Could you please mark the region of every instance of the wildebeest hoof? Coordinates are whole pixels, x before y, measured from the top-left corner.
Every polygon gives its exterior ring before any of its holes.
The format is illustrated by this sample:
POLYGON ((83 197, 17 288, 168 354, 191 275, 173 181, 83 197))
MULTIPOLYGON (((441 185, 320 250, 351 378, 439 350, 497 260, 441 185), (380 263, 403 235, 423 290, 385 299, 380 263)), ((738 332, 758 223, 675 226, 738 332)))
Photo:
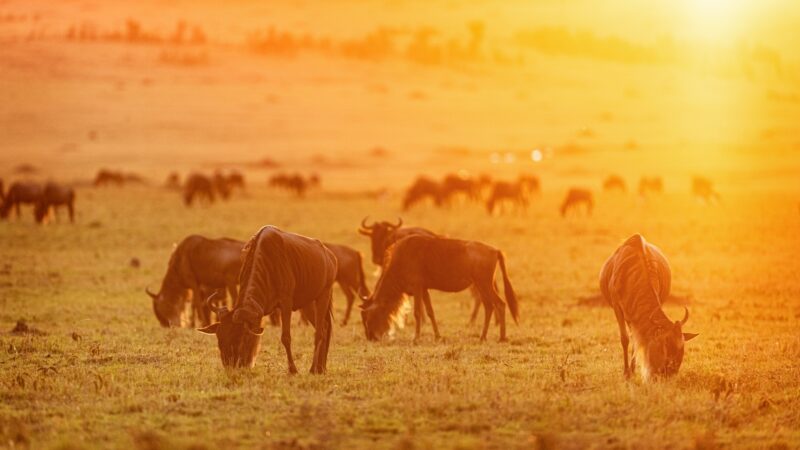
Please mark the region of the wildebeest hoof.
POLYGON ((506 337, 501 337, 498 342, 502 343, 506 343, 509 342, 508 338, 506 337))
POLYGON ((289 368, 289 374, 292 375, 296 375, 298 372, 297 368, 293 366, 289 368))

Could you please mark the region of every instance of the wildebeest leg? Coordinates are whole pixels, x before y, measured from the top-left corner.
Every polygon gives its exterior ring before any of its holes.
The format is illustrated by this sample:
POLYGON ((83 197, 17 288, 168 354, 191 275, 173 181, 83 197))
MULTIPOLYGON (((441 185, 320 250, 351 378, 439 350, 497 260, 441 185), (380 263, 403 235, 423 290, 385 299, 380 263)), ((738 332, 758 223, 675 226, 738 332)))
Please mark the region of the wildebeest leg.
POLYGON ((315 342, 314 361, 311 369, 311 373, 318 374, 322 374, 326 372, 327 356, 329 348, 332 330, 332 290, 329 290, 321 301, 316 301, 315 328, 315 342))
POLYGON ((493 306, 490 299, 481 291, 481 298, 482 298, 485 311, 485 316, 483 328, 480 340, 485 342, 487 335, 489 326, 491 321, 491 317, 494 310, 493 306))
POLYGON ((238 302, 238 298, 237 285, 235 281, 232 283, 228 284, 227 289, 229 294, 231 298, 232 305, 230 306, 234 307, 237 306, 238 302))
MULTIPOLYGON (((481 287, 480 290, 482 297, 486 299, 483 305, 488 309, 493 309, 496 314, 496 321, 500 327, 500 342, 507 342, 506 332, 505 309, 505 303, 501 297, 498 294, 493 283, 490 283, 481 287)), ((482 336, 482 340, 486 340, 486 330, 482 336)))
POLYGON ((347 323, 351 314, 352 307, 354 303, 355 299, 355 295, 351 288, 344 284, 340 283, 340 286, 346 297, 347 303, 346 310, 342 321, 340 326, 345 326, 347 323))
POLYGON ((481 299, 479 292, 473 287, 472 290, 472 294, 474 298, 474 304, 472 312, 469 321, 470 326, 474 325, 475 322, 480 309, 481 299))
POLYGON ((68 208, 69 218, 71 223, 74 223, 74 204, 73 202, 69 202, 67 206, 68 208))
POLYGON ((623 351, 624 359, 624 373, 625 378, 630 378, 631 374, 631 371, 629 367, 628 351, 629 339, 628 333, 624 319, 623 312, 619 306, 615 306, 614 309, 615 315, 618 323, 620 334, 620 339, 623 351))
POLYGON ((290 308, 283 308, 280 312, 282 328, 281 340, 286 352, 288 364, 288 369, 290 374, 295 374, 298 372, 292 356, 291 345, 291 334, 290 330, 291 326, 291 316, 292 312, 290 308))
POLYGON ((14 205, 17 219, 20 219, 21 217, 21 203, 16 201, 14 205))
POLYGON ((441 339, 435 317, 431 302, 429 293, 427 290, 423 290, 422 296, 427 313, 428 316, 431 320, 434 333, 435 337, 437 340, 441 339))
POLYGON ((413 302, 414 315, 415 319, 415 336, 414 340, 415 342, 419 340, 421 332, 421 325, 423 320, 422 307, 422 303, 423 303, 419 297, 415 295, 413 302))

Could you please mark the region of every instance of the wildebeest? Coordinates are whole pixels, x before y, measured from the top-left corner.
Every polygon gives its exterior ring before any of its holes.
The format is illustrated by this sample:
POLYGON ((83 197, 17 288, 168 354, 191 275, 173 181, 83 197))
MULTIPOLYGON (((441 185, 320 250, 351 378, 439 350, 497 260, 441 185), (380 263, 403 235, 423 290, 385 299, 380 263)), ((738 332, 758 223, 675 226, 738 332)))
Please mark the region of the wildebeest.
POLYGON ((228 174, 227 179, 228 186, 231 190, 236 189, 245 190, 245 177, 241 172, 233 170, 228 174))
POLYGON ((500 341, 506 341, 505 306, 507 302, 515 322, 519 320, 519 308, 517 299, 507 273, 504 256, 499 250, 479 242, 423 236, 416 235, 401 239, 389 249, 385 268, 371 297, 366 299, 362 307, 362 314, 366 335, 369 340, 378 340, 388 331, 393 317, 402 306, 404 294, 412 295, 415 300, 414 312, 416 320, 415 339, 419 338, 423 304, 431 321, 435 337, 440 338, 428 290, 432 289, 447 292, 459 292, 471 287, 473 294, 479 296, 485 308, 485 318, 481 339, 485 341, 492 313, 496 312, 500 326, 500 341), (495 289, 495 274, 497 266, 501 269, 506 301, 501 298, 495 289))
POLYGON ((144 183, 144 179, 139 175, 132 173, 124 173, 120 171, 116 171, 107 169, 100 169, 97 174, 94 180, 94 186, 99 187, 113 185, 118 186, 122 186, 127 183, 144 183))
POLYGON ((215 171, 212 177, 212 182, 214 190, 219 195, 222 200, 228 200, 231 194, 231 189, 228 178, 219 171, 215 171))
POLYGON ((617 190, 623 193, 627 191, 626 183, 623 178, 617 175, 610 175, 604 180, 603 185, 603 189, 606 191, 612 191, 617 190))
POLYGON ((422 176, 417 178, 411 186, 406 190, 402 204, 402 208, 405 212, 414 205, 423 201, 428 198, 432 200, 433 204, 438 207, 442 206, 443 199, 442 186, 437 182, 427 177, 422 176))
POLYGON ((184 185, 183 192, 183 199, 186 206, 191 206, 195 198, 200 199, 204 199, 209 203, 213 203, 215 199, 215 191, 214 182, 205 175, 194 173, 189 175, 184 185))
POLYGON ((530 175, 521 175, 515 182, 503 181, 497 181, 493 184, 486 206, 488 213, 493 214, 496 207, 500 206, 505 203, 510 203, 514 205, 518 208, 525 209, 528 204, 531 193, 539 192, 540 188, 540 183, 537 177, 530 175))
POLYGON ((171 255, 159 292, 155 294, 146 289, 147 294, 153 299, 153 308, 158 321, 165 327, 179 327, 181 323, 181 314, 185 307, 187 291, 192 291, 192 312, 189 323, 194 327, 195 321, 204 326, 210 324, 210 311, 204 302, 210 290, 226 290, 236 303, 238 277, 241 266, 241 256, 244 242, 228 238, 212 239, 197 235, 189 235, 178 244, 171 255))
POLYGON ((447 174, 440 186, 441 203, 445 205, 450 205, 456 197, 461 196, 469 201, 477 201, 480 197, 480 187, 479 180, 456 174, 447 174))
POLYGON ((0 203, 4 200, 5 196, 4 183, 2 179, 0 179, 0 203))
POLYGON ((698 335, 683 332, 683 328, 690 315, 686 307, 683 320, 673 322, 662 311, 661 306, 669 295, 671 283, 671 271, 666 258, 659 248, 649 243, 639 234, 635 234, 625 241, 604 264, 600 274, 600 286, 603 296, 613 307, 618 324, 624 359, 624 377, 629 378, 635 370, 637 358, 641 361, 641 376, 646 381, 654 378, 671 376, 677 373, 682 362, 685 343, 698 335), (629 330, 633 337, 633 356, 629 366, 628 354, 629 330))
POLYGON ((639 195, 645 196, 649 193, 655 193, 659 194, 663 192, 663 180, 659 177, 642 177, 639 184, 638 191, 639 195))
POLYGON ((53 182, 47 182, 44 188, 43 193, 36 204, 34 211, 35 218, 38 222, 43 223, 51 210, 57 215, 58 207, 65 206, 68 211, 70 222, 74 224, 74 213, 75 191, 70 187, 53 182))
POLYGON ((440 237, 435 233, 426 229, 418 227, 402 227, 403 222, 402 218, 398 218, 398 222, 395 224, 385 221, 375 223, 371 225, 367 225, 367 216, 362 221, 359 229, 359 233, 369 237, 371 241, 372 263, 382 268, 385 252, 390 246, 402 238, 412 235, 421 235, 433 237, 440 237))
POLYGON ((324 242, 324 245, 333 253, 337 260, 338 265, 337 269, 336 280, 345 295, 347 303, 344 317, 341 323, 342 326, 346 325, 350 317, 353 304, 357 296, 361 298, 371 295, 366 285, 361 254, 356 250, 347 246, 324 242))
POLYGON ((313 308, 314 316, 311 322, 315 329, 315 347, 310 371, 317 374, 325 372, 332 331, 332 287, 337 273, 337 260, 333 253, 318 240, 280 230, 271 226, 265 226, 245 245, 245 259, 240 275, 240 300, 230 313, 225 307, 216 310, 221 321, 199 330, 205 333, 216 334, 223 366, 252 367, 259 348, 263 330, 260 326, 262 318, 276 310, 280 311, 282 330, 281 341, 285 348, 290 374, 298 373, 291 352, 291 311, 313 308))
POLYGON ((180 175, 176 172, 171 172, 168 176, 165 182, 165 188, 173 190, 179 190, 181 187, 180 179, 180 175))
POLYGON ((291 174, 279 173, 270 177, 269 182, 270 187, 285 189, 293 193, 298 197, 304 197, 306 192, 309 188, 309 181, 305 180, 299 173, 291 174))
POLYGON ((8 217, 12 208, 15 210, 17 218, 21 218, 21 205, 26 204, 35 206, 39 201, 43 193, 43 188, 41 184, 30 181, 25 181, 21 182, 16 182, 12 183, 5 195, 0 210, 0 216, 4 219, 8 217))
POLYGON ((568 192, 560 208, 560 212, 562 217, 566 216, 566 213, 570 210, 578 207, 582 204, 585 206, 587 214, 591 215, 593 208, 593 197, 592 192, 586 189, 578 188, 571 188, 568 192))
POLYGON ((719 201, 720 197, 719 193, 714 190, 713 184, 709 179, 702 177, 694 177, 692 180, 692 194, 699 199, 706 202, 719 201))

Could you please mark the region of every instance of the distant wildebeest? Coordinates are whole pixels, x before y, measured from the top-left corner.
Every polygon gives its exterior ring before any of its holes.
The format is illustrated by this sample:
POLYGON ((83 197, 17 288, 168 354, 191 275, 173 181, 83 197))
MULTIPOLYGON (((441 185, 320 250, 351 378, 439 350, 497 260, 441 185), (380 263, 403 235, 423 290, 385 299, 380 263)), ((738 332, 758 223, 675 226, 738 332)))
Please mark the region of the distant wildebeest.
POLYGON ((316 173, 312 173, 308 178, 308 182, 309 188, 319 188, 321 185, 321 179, 320 175, 316 173))
POLYGON ((213 203, 215 199, 215 190, 214 183, 211 179, 204 175, 195 173, 189 175, 184 185, 183 192, 183 199, 186 206, 191 206, 195 198, 200 199, 204 199, 209 203, 213 203))
POLYGON ((603 295, 613 308, 617 319, 624 358, 624 375, 627 379, 634 373, 637 359, 641 361, 641 375, 644 380, 675 375, 678 371, 684 355, 684 344, 698 335, 683 332, 683 327, 690 316, 687 308, 682 320, 673 322, 662 311, 661 306, 669 295, 671 283, 671 271, 666 258, 657 247, 645 241, 641 235, 636 234, 625 241, 604 264, 600 274, 600 287, 603 295), (633 356, 629 366, 628 352, 629 329, 633 337, 633 356))
POLYGON ((367 225, 367 216, 362 221, 359 229, 359 233, 369 237, 371 242, 372 263, 380 267, 383 266, 385 252, 392 244, 405 237, 412 235, 421 235, 433 237, 440 237, 435 233, 426 229, 418 227, 402 227, 403 222, 400 217, 396 224, 384 221, 375 223, 371 225, 367 225))
POLYGON ((346 325, 351 314, 353 303, 357 297, 362 298, 370 295, 370 292, 366 285, 361 254, 356 250, 347 246, 324 242, 324 245, 333 253, 337 260, 337 269, 336 280, 346 297, 346 310, 341 325, 346 325))
POLYGON ((181 188, 180 175, 176 172, 171 172, 168 176, 165 183, 165 188, 173 190, 178 190, 181 188))
POLYGON ((260 324, 263 317, 280 310, 282 328, 281 341, 285 348, 290 374, 298 373, 291 352, 291 312, 304 309, 314 311, 312 324, 315 328, 315 345, 310 373, 320 374, 325 372, 332 331, 332 287, 337 273, 337 260, 333 253, 318 240, 280 230, 271 226, 265 226, 245 245, 245 259, 240 276, 240 300, 230 313, 225 307, 215 310, 221 320, 199 331, 216 335, 223 365, 237 367, 252 367, 259 349, 263 329, 260 324))
POLYGON ((107 169, 100 169, 97 174, 93 182, 95 187, 100 187, 112 185, 117 186, 122 186, 128 183, 134 183, 139 184, 144 183, 145 180, 139 175, 132 173, 124 173, 120 171, 116 171, 107 169))
POLYGON ((41 184, 29 181, 17 182, 12 183, 5 195, 0 210, 0 216, 4 219, 8 217, 12 208, 15 210, 17 218, 21 218, 21 205, 26 204, 35 206, 40 200, 43 193, 43 188, 41 184))
POLYGON ((402 202, 402 209, 406 211, 416 204, 421 202, 427 199, 431 199, 434 205, 438 207, 442 206, 443 198, 442 188, 438 182, 427 177, 422 176, 417 178, 411 186, 407 189, 402 202))
POLYGON ((624 193, 627 189, 626 184, 623 178, 617 175, 609 175, 603 183, 603 189, 606 191, 612 191, 617 190, 624 193))
POLYGON ((441 203, 444 205, 451 205, 458 196, 461 196, 468 201, 477 201, 480 197, 480 187, 479 180, 456 174, 447 174, 440 186, 441 203))
POLYGON ((593 197, 592 192, 586 189, 578 188, 571 188, 568 192, 560 208, 561 217, 565 217, 568 211, 574 208, 578 208, 581 204, 585 206, 587 214, 591 216, 593 208, 593 197))
POLYGON ((291 174, 279 173, 270 177, 269 182, 269 187, 281 188, 293 193, 298 197, 304 197, 306 192, 309 188, 309 181, 305 180, 299 173, 291 174))
POLYGON ((244 175, 240 172, 234 170, 229 173, 227 177, 228 186, 231 190, 235 189, 244 190, 246 186, 245 179, 244 175))
POLYGON ((692 180, 692 194, 697 198, 706 202, 707 203, 713 201, 720 201, 720 194, 714 190, 713 184, 709 179, 702 177, 694 177, 692 180))
POLYGON ((514 205, 519 209, 524 209, 528 206, 530 195, 540 191, 540 183, 537 177, 530 175, 521 175, 515 182, 501 181, 497 181, 493 184, 486 206, 488 213, 493 214, 497 207, 501 207, 505 203, 510 203, 514 205))
POLYGON ((212 239, 197 235, 189 235, 178 244, 171 255, 165 275, 158 293, 153 293, 146 289, 147 294, 153 299, 153 308, 158 321, 165 327, 180 327, 182 314, 187 300, 186 295, 190 290, 192 295, 192 310, 190 318, 191 327, 197 322, 203 326, 210 324, 210 311, 204 302, 209 291, 220 290, 228 292, 235 303, 237 299, 237 289, 238 277, 241 266, 241 256, 244 242, 228 238, 212 239))
POLYGON ((219 171, 215 171, 212 177, 212 182, 214 190, 219 195, 222 200, 228 200, 231 194, 232 187, 229 184, 228 178, 219 171))
POLYGON ((66 207, 68 211, 70 222, 74 224, 74 212, 75 192, 73 188, 53 182, 47 182, 44 188, 43 193, 36 204, 34 214, 38 223, 43 223, 51 210, 57 215, 58 208, 62 206, 66 207))
POLYGON ((459 292, 472 287, 473 294, 479 296, 485 308, 485 317, 481 340, 485 340, 492 314, 496 312, 500 328, 500 341, 506 341, 505 307, 507 302, 513 318, 517 323, 519 318, 519 307, 515 293, 508 277, 504 256, 499 250, 479 242, 423 236, 409 236, 395 243, 388 251, 388 261, 372 295, 362 304, 362 314, 366 335, 369 340, 379 340, 389 329, 393 317, 399 310, 406 294, 414 297, 416 325, 415 339, 419 339, 423 305, 431 321, 435 337, 440 337, 428 290, 432 289, 447 292, 459 292), (498 265, 502 274, 506 302, 501 298, 495 289, 495 273, 498 265))
POLYGON ((649 193, 654 193, 658 194, 663 193, 663 181, 661 177, 642 177, 639 184, 638 191, 639 195, 645 196, 649 193))

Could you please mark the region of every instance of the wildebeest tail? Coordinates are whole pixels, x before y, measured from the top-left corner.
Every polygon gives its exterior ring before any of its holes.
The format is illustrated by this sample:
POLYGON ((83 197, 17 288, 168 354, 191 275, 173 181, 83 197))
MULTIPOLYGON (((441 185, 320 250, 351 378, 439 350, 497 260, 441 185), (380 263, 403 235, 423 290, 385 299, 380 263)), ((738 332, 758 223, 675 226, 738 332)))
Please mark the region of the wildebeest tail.
POLYGON ((498 251, 498 257, 500 268, 502 272, 505 296, 512 316, 516 324, 519 322, 519 306, 517 298, 508 276, 503 253, 498 251))

